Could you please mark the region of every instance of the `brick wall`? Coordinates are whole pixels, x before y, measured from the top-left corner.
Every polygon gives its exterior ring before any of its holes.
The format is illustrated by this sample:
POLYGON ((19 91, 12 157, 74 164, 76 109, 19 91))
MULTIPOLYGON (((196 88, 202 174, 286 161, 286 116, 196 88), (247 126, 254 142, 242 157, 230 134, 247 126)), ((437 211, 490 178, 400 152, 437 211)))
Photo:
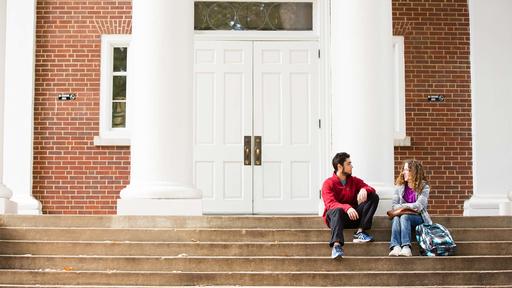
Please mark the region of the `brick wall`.
POLYGON ((33 195, 43 203, 43 213, 56 214, 115 214, 117 198, 120 190, 128 184, 129 174, 130 155, 128 147, 98 147, 93 145, 93 137, 99 134, 99 103, 101 34, 129 34, 131 27, 131 0, 119 1, 39 0, 37 6, 34 131, 33 195), (58 93, 77 92, 77 99, 73 101, 57 101, 58 93))
MULTIPOLYGON (((39 0, 37 6, 36 80, 34 126, 34 174, 33 195, 43 203, 43 213, 66 214, 114 214, 119 191, 128 184, 130 155, 128 147, 98 147, 93 145, 93 137, 99 134, 100 38, 101 34, 130 34, 131 1, 119 1, 39 0), (58 93, 76 92, 78 97, 75 101, 60 102, 56 100, 58 93)), ((432 214, 461 214, 463 202, 472 193, 471 144, 471 106, 469 50, 469 19, 466 0, 393 0, 394 34, 405 36, 406 100, 407 135, 411 137, 412 147, 396 147, 396 171, 400 161, 410 158, 418 159, 425 164, 432 185, 431 208, 432 214), (427 103, 426 96, 442 94, 447 100, 442 103, 427 103)))
POLYGON ((428 173, 431 186, 431 205, 429 209, 433 214, 462 214, 464 200, 468 199, 472 193, 472 157, 471 106, 469 44, 469 14, 466 0, 393 0, 394 35, 403 35, 405 48, 406 120, 407 135, 411 137, 412 147, 395 147, 395 164, 397 174, 401 160, 413 158, 422 161, 428 173), (428 95, 445 95, 445 102, 437 103, 429 103, 426 99, 428 95))

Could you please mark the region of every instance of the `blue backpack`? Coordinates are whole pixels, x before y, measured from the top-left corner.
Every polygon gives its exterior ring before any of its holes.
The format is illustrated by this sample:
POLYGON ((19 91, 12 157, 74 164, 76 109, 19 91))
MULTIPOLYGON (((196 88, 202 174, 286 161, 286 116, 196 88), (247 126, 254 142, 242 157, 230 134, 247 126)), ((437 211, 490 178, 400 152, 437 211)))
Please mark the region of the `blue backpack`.
POLYGON ((421 224, 416 227, 416 235, 417 241, 419 246, 420 254, 424 256, 444 256, 453 255, 456 249, 456 245, 450 233, 443 225, 439 224, 421 224))

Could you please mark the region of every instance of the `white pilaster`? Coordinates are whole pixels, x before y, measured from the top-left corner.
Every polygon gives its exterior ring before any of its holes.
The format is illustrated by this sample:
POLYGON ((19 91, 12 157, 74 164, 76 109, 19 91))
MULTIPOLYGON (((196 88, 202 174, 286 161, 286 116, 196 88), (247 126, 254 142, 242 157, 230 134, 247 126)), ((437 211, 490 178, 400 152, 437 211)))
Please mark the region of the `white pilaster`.
POLYGON ((394 113, 392 80, 393 70, 392 15, 391 0, 332 0, 331 5, 331 40, 333 93, 332 106, 332 154, 344 151, 349 153, 354 164, 354 174, 376 188, 381 199, 377 214, 382 215, 390 208, 394 177, 393 118, 394 113))
POLYGON ((36 0, 21 1, 17 0, 6 0, 6 7, 5 64, 4 125, 3 154, 4 182, 13 192, 12 200, 18 204, 18 214, 41 214, 41 204, 32 195, 33 132, 33 108, 34 86, 35 56, 35 38, 36 0))
POLYGON ((512 124, 512 117, 509 110, 512 105, 512 87, 509 82, 512 77, 512 35, 509 30, 512 25, 512 1, 506 0, 479 1, 469 0, 470 30, 472 105, 473 175, 473 196, 464 203, 464 214, 469 216, 486 215, 512 214, 512 204, 506 195, 512 191, 512 185, 509 180, 512 173, 512 124))
POLYGON ((124 215, 202 215, 202 206, 201 193, 192 186, 192 85, 193 49, 193 0, 132 0, 132 36, 128 56, 128 96, 130 100, 128 111, 128 124, 131 129, 131 182, 121 193, 121 198, 118 202, 117 213, 124 215))

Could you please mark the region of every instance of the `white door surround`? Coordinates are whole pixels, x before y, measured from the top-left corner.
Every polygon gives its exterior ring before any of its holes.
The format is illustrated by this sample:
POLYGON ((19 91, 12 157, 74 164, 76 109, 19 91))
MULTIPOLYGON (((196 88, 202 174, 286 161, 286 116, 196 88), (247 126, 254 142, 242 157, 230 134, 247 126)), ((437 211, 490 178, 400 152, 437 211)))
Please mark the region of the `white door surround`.
MULTIPOLYGON (((259 196, 255 195, 256 199, 252 199, 252 184, 247 182, 239 183, 232 187, 233 192, 226 195, 211 195, 208 189, 203 190, 203 210, 207 213, 276 214, 288 213, 303 214, 317 214, 320 210, 319 190, 324 179, 329 176, 331 152, 330 147, 330 122, 325 120, 330 117, 330 98, 325 96, 330 91, 329 67, 329 44, 327 36, 329 32, 329 1, 321 1, 313 0, 313 31, 195 31, 196 50, 199 42, 200 48, 207 42, 229 45, 229 42, 266 43, 278 42, 283 43, 290 41, 316 43, 316 48, 313 56, 317 57, 317 87, 315 119, 309 119, 315 122, 316 135, 314 152, 308 152, 315 159, 307 170, 312 176, 305 185, 310 186, 298 193, 303 193, 307 190, 308 197, 314 198, 297 205, 294 210, 277 204, 279 202, 286 203, 286 199, 265 203, 264 188, 264 183, 261 179, 275 174, 271 173, 272 168, 276 169, 280 165, 268 166, 253 166, 255 180, 254 189, 259 190, 259 196), (232 194, 237 196, 223 204, 210 200, 216 197, 225 197, 229 198, 232 194), (250 198, 250 203, 242 201, 243 197, 250 198), (317 129, 320 123, 322 129, 317 129), (330 161, 322 161, 327 158, 330 161)), ((241 179, 252 178, 250 166, 243 166, 235 169, 234 164, 230 164, 231 172, 241 179)), ((195 173, 196 184, 199 177, 209 185, 221 190, 220 183, 215 183, 211 177, 205 177, 203 173, 195 173)), ((207 163, 198 163, 194 160, 194 171, 212 169, 207 163)), ((292 161, 291 165, 305 173, 304 161, 292 161)), ((204 157, 207 149, 195 149, 195 152, 200 154, 196 159, 204 157)), ((241 150, 236 150, 234 156, 227 156, 226 160, 235 157, 240 162, 241 150)), ((265 140, 263 140, 263 158, 271 151, 265 146, 265 140)), ((230 182, 223 176, 217 175, 216 177, 226 183, 230 182)), ((251 82, 242 89, 252 89, 252 76, 251 82)), ((253 54, 252 46, 244 49, 253 54)), ((252 135, 250 130, 241 136, 252 135)), ((281 171, 289 171, 290 161, 287 167, 281 171)), ((238 148, 242 147, 243 143, 239 143, 238 148)), ((225 173, 217 169, 217 173, 225 173)), ((295 197, 289 193, 287 197, 295 197)), ((254 136, 262 135, 255 132, 254 136)), ((236 137, 241 141, 242 137, 236 137)), ((271 199, 274 195, 268 195, 271 199)), ((290 184, 287 185, 295 185, 300 183, 290 184)), ((198 128, 196 123, 194 128, 198 128)), ((251 137, 251 142, 255 141, 251 137)))

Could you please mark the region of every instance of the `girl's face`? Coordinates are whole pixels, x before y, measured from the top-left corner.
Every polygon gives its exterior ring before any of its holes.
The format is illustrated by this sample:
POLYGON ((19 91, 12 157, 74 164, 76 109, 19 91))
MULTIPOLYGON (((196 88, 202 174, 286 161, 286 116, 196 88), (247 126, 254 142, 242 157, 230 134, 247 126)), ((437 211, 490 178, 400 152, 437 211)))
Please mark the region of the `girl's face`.
POLYGON ((408 163, 405 163, 403 169, 403 173, 404 181, 409 181, 410 173, 408 163))

